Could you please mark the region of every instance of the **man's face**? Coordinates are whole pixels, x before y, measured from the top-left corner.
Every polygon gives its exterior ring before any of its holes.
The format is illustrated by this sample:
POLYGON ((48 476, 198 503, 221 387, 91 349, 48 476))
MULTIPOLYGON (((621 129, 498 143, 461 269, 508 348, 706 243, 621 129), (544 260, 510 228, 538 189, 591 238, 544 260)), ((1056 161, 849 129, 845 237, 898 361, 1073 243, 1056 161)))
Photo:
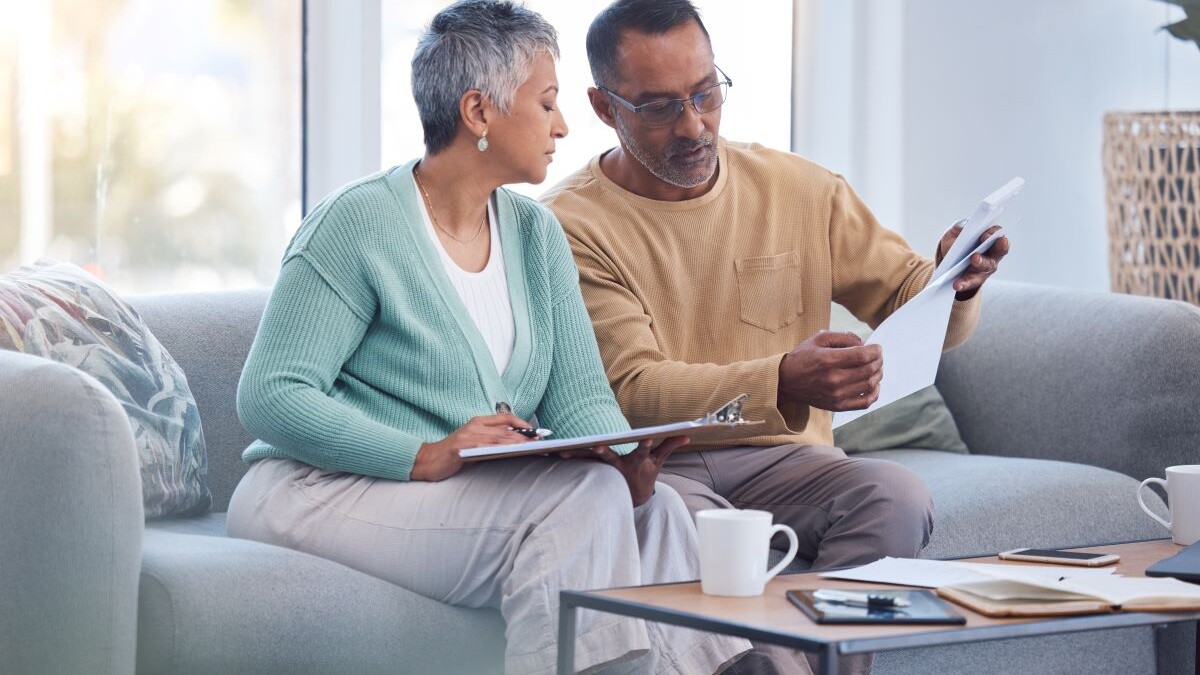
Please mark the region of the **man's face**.
MULTIPOLYGON (((716 70, 709 41, 695 21, 689 21, 662 34, 652 35, 631 31, 624 32, 617 53, 617 79, 608 86, 616 93, 635 105, 666 99, 687 98, 717 83, 720 78, 716 70)), ((721 113, 720 108, 702 115, 689 103, 685 103, 683 112, 673 123, 663 126, 648 126, 639 115, 612 100, 611 107, 619 139, 625 150, 658 179, 680 188, 694 188, 711 180, 717 169, 718 158, 717 143, 721 113)))

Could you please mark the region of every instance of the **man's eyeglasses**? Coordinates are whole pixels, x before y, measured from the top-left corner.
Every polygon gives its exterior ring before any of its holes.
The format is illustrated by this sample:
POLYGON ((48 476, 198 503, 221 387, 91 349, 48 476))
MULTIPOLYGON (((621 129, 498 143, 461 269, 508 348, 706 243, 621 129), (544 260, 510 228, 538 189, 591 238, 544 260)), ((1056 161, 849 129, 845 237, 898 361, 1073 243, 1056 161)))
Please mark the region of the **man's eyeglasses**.
POLYGON ((638 105, 634 104, 612 91, 602 86, 596 86, 623 106, 638 115, 642 122, 648 126, 655 127, 667 126, 673 124, 683 112, 685 104, 690 102, 697 113, 702 115, 716 110, 724 103, 729 89, 732 85, 732 80, 717 66, 717 70, 724 79, 686 98, 657 100, 638 105))

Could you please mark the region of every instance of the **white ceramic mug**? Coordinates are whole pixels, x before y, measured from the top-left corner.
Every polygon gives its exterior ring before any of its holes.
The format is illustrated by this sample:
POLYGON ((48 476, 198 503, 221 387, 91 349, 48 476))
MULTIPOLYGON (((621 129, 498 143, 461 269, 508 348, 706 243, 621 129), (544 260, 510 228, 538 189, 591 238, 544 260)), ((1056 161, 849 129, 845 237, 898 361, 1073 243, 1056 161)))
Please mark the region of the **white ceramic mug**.
POLYGON ((1137 496, 1140 505, 1144 511, 1171 531, 1174 543, 1184 545, 1190 545, 1200 540, 1200 465, 1180 465, 1166 468, 1166 480, 1159 478, 1148 478, 1139 485, 1137 496), (1156 483, 1162 486, 1166 492, 1170 515, 1170 521, 1165 521, 1148 508, 1143 498, 1143 491, 1150 483, 1156 483))
POLYGON ((772 525, 772 514, 768 511, 729 509, 708 509, 696 513, 700 550, 700 560, 702 589, 705 594, 728 596, 756 596, 762 594, 766 583, 788 565, 798 553, 798 540, 795 531, 786 525, 772 525), (778 532, 786 534, 790 541, 788 552, 776 566, 767 571, 768 556, 771 538, 778 532))

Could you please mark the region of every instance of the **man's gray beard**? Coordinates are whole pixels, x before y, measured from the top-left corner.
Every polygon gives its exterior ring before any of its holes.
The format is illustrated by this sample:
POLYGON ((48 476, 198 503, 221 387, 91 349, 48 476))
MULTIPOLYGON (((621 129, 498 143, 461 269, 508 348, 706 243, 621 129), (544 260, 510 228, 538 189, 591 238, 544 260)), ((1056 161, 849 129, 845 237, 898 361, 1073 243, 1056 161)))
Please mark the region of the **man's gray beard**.
MULTIPOLYGON (((718 164, 714 161, 712 167, 704 176, 697 178, 676 173, 668 162, 655 157, 635 142, 622 116, 616 113, 617 130, 622 144, 638 162, 657 178, 673 186, 688 189, 700 186, 709 181, 715 173, 718 164)), ((712 135, 705 131, 698 141, 711 147, 714 145, 712 135)))

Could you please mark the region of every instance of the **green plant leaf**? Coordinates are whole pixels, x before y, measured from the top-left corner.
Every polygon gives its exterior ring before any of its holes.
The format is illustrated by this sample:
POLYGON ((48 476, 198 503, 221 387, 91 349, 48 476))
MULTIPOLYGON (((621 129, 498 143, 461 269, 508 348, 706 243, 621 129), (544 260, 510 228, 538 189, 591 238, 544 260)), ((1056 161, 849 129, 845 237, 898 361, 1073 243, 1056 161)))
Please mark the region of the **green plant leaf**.
POLYGON ((1174 23, 1161 27, 1177 39, 1193 42, 1200 50, 1200 0, 1158 0, 1162 2, 1178 6, 1184 10, 1185 18, 1174 23))
POLYGON ((1182 40, 1189 40, 1195 42, 1200 46, 1200 18, 1194 19, 1190 18, 1162 27, 1175 37, 1182 40))

